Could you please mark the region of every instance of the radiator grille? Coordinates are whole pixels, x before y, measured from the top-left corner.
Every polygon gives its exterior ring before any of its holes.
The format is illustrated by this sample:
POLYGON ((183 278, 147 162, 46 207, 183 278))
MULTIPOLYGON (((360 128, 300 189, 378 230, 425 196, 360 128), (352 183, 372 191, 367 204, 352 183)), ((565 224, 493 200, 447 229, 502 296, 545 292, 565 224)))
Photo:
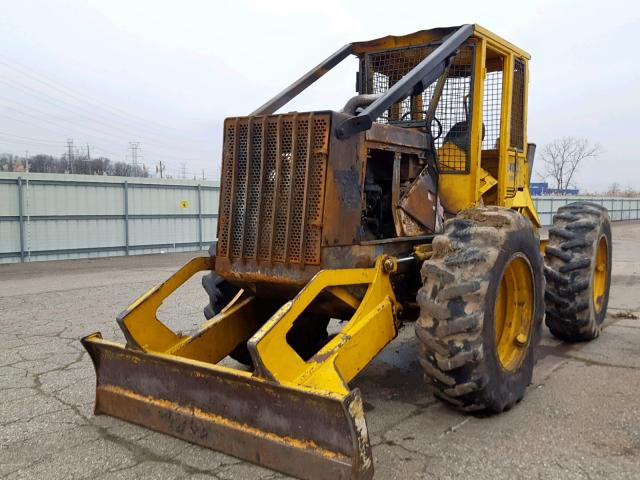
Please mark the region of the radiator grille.
POLYGON ((320 261, 321 227, 330 120, 328 114, 316 114, 310 113, 227 119, 225 123, 220 211, 217 256, 230 258, 317 265, 320 261))

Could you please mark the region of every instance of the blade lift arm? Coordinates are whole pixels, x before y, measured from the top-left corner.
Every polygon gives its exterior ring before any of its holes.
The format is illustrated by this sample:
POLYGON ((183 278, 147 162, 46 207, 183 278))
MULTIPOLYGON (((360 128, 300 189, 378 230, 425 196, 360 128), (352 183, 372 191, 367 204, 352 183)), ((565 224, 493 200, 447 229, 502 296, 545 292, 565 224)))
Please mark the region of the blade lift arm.
POLYGON ((396 335, 395 311, 398 307, 388 275, 396 270, 395 258, 380 256, 373 268, 362 268, 321 271, 304 287, 294 299, 286 303, 258 329, 263 322, 254 297, 243 291, 217 315, 207 322, 192 336, 183 336, 175 333, 158 320, 157 311, 164 300, 192 276, 201 271, 211 269, 213 264, 210 258, 194 258, 166 281, 148 291, 118 316, 118 322, 127 339, 128 347, 148 352, 156 352, 216 364, 242 342, 247 342, 255 367, 254 375, 266 380, 345 395, 349 392, 347 385, 396 335), (287 342, 286 336, 296 320, 324 289, 352 305, 356 311, 345 327, 310 359, 305 362, 287 342), (345 287, 353 285, 369 285, 361 301, 349 294, 345 287))

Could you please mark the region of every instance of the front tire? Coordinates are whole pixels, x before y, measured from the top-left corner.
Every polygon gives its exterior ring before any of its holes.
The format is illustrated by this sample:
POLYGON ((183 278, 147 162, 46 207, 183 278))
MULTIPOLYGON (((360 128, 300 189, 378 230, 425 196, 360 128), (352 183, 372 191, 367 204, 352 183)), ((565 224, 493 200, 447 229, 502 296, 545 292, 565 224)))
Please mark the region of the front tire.
POLYGON ((422 344, 420 360, 430 389, 438 398, 461 410, 497 413, 509 409, 522 398, 532 377, 535 349, 539 342, 544 308, 544 278, 538 239, 529 220, 513 210, 497 207, 486 207, 464 211, 445 224, 444 233, 433 240, 433 256, 425 261, 422 269, 423 285, 418 294, 421 314, 416 326, 416 333, 422 344))
MULTIPOLYGON (((208 320, 212 318, 231 302, 241 289, 225 280, 215 272, 212 271, 202 277, 202 285, 209 297, 209 302, 203 309, 204 316, 208 320)), ((233 359, 246 366, 254 366, 249 352, 246 343, 241 343, 228 355, 233 359)))
MULTIPOLYGON (((318 317, 303 314, 293 325, 291 329, 287 334, 287 340, 294 349, 305 361, 312 357, 329 339, 327 328, 330 318, 318 317)), ((209 302, 203 309, 204 316, 208 320, 212 318, 231 302, 241 289, 218 275, 214 270, 202 277, 202 285, 209 298, 209 302)), ((246 344, 241 342, 229 355, 233 359, 247 366, 253 366, 253 362, 246 344)), ((264 302, 265 312, 274 312, 279 306, 277 302, 264 302)))

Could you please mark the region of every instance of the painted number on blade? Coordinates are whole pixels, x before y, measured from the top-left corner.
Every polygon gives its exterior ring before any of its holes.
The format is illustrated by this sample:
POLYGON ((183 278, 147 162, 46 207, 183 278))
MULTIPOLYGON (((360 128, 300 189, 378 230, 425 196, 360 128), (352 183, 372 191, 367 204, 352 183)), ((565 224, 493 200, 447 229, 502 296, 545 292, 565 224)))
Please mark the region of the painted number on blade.
POLYGON ((180 208, 185 209, 189 208, 189 202, 186 200, 181 200, 180 203, 180 208))

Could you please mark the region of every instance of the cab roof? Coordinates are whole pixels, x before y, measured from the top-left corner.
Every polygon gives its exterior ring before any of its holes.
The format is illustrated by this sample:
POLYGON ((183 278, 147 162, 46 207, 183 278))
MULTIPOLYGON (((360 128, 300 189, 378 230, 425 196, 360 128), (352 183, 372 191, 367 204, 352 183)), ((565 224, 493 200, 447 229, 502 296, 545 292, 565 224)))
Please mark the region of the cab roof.
MULTIPOLYGON (((355 42, 351 44, 354 54, 361 56, 367 53, 396 48, 428 44, 429 43, 440 40, 459 29, 462 25, 457 26, 443 27, 439 27, 426 30, 420 30, 410 34, 400 36, 390 35, 367 41, 355 42)), ((472 24, 473 32, 472 37, 486 39, 491 46, 499 49, 513 52, 515 54, 528 60, 531 58, 530 54, 483 27, 477 24, 472 24)))

